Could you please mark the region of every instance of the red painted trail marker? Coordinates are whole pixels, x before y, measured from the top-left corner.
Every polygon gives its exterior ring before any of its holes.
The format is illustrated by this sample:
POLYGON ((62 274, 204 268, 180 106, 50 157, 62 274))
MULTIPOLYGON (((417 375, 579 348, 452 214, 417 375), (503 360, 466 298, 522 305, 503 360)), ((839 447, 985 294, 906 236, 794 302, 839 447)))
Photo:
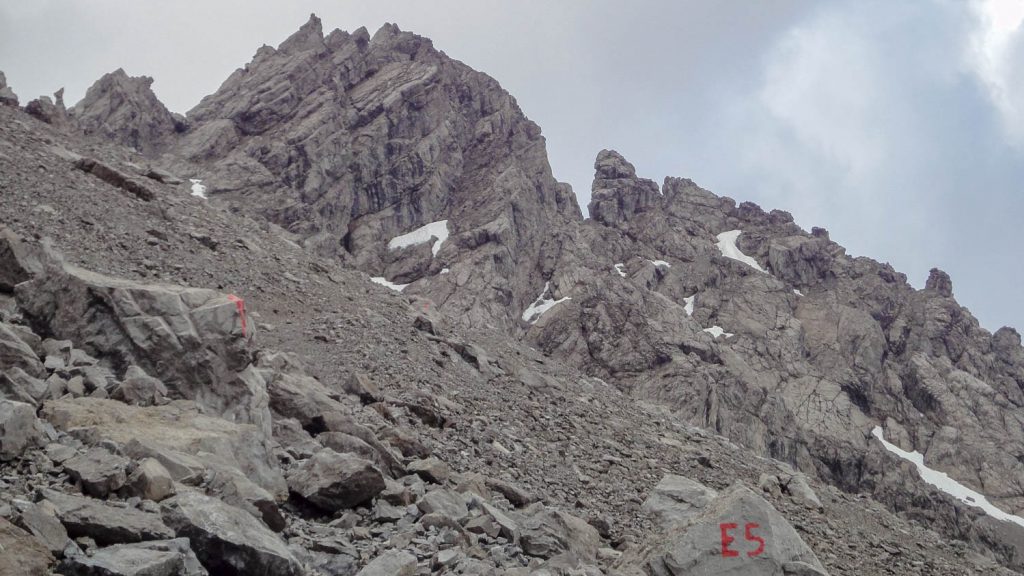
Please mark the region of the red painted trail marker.
MULTIPOLYGON (((736 550, 731 549, 730 545, 737 540, 728 533, 738 528, 738 524, 734 523, 720 523, 721 545, 721 552, 723 557, 731 558, 740 556, 740 552, 736 550)), ((764 539, 757 535, 753 534, 752 530, 759 528, 759 524, 755 523, 745 523, 745 540, 749 542, 754 542, 758 543, 757 549, 746 551, 746 557, 755 557, 763 553, 765 548, 766 543, 764 539)))
POLYGON ((247 337, 247 321, 244 300, 230 293, 227 297, 229 301, 234 302, 240 316, 242 336, 247 337))

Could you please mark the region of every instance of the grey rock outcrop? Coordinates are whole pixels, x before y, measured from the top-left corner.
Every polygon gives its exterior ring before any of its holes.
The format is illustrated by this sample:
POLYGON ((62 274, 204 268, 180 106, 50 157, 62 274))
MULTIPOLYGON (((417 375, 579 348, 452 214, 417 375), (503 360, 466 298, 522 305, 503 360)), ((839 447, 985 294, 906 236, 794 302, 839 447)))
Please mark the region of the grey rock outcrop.
POLYGON ((13 106, 18 106, 19 102, 18 98, 11 87, 7 85, 6 77, 2 71, 0 71, 0 105, 13 106))
POLYGON ((153 153, 165 146, 170 137, 186 128, 186 124, 171 114, 157 98, 151 89, 153 77, 129 77, 122 68, 103 76, 87 90, 85 97, 72 108, 75 123, 85 134, 101 136, 145 153, 153 153))
POLYGON ((188 538, 192 548, 205 568, 215 574, 265 576, 301 576, 305 573, 302 567, 279 537, 246 512, 223 503, 219 500, 190 491, 172 497, 161 504, 164 519, 168 526, 172 527, 178 537, 188 538))

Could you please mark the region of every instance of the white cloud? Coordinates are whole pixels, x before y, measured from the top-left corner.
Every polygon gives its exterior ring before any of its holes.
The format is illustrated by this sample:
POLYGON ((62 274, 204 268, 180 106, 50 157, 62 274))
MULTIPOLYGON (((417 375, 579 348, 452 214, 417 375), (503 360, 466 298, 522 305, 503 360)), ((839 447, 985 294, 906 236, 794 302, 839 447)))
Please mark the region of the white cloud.
POLYGON ((971 5, 978 20, 972 35, 967 56, 970 65, 986 89, 989 99, 999 112, 1006 135, 1015 146, 1024 147, 1024 80, 1021 73, 1021 26, 1024 21, 1024 0, 980 0, 971 5))

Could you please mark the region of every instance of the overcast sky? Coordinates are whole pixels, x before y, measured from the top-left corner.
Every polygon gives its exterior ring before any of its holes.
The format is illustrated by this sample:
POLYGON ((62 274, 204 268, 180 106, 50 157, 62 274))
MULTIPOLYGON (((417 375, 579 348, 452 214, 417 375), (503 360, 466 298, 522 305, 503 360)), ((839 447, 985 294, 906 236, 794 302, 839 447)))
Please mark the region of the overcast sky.
POLYGON ((1018 296, 1024 273, 1019 249, 1024 223, 1024 37, 1024 0, 917 0, 775 1, 435 0, 230 1, 36 0, 0 2, 0 67, 23 102, 63 87, 70 107, 100 75, 122 66, 129 74, 155 77, 154 90, 172 111, 185 112, 249 60, 262 43, 276 45, 317 12, 327 29, 367 27, 371 33, 386 21, 431 38, 439 49, 498 79, 545 132, 555 177, 572 184, 584 206, 589 200, 594 158, 601 148, 616 148, 635 164, 642 175, 660 182, 667 175, 688 177, 715 193, 790 211, 804 228, 823 226, 851 253, 890 262, 920 288, 934 265, 952 274, 956 296, 992 331, 1005 324, 1024 328, 1024 301, 1018 296))

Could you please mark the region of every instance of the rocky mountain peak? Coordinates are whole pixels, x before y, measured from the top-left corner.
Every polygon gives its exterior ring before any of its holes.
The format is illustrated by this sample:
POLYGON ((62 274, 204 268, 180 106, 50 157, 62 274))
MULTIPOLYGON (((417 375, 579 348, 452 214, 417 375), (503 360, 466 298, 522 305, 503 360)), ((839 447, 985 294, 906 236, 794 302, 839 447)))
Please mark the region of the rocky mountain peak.
POLYGON ((2 71, 0 71, 0 105, 18 106, 19 102, 17 95, 14 92, 7 84, 6 77, 2 71))
POLYGON ((953 291, 953 287, 951 278, 947 273, 937 268, 932 268, 926 283, 926 290, 934 291, 944 297, 952 297, 953 291))
POLYGON ((152 90, 153 78, 145 76, 132 77, 121 68, 104 75, 88 89, 85 97, 73 107, 72 112, 77 125, 86 135, 99 135, 147 154, 152 154, 162 149, 173 135, 185 129, 183 121, 175 116, 161 103, 152 90))
POLYGON ((322 47, 324 42, 322 23, 319 17, 315 14, 311 14, 309 20, 279 46, 278 50, 287 54, 291 54, 303 51, 317 49, 322 47))
POLYGON ((661 200, 661 194, 657 184, 651 180, 637 177, 634 166, 615 150, 601 150, 595 162, 595 179, 592 185, 592 199, 588 206, 588 210, 592 219, 610 225, 616 225, 624 223, 638 213, 645 211, 659 204, 661 200))

